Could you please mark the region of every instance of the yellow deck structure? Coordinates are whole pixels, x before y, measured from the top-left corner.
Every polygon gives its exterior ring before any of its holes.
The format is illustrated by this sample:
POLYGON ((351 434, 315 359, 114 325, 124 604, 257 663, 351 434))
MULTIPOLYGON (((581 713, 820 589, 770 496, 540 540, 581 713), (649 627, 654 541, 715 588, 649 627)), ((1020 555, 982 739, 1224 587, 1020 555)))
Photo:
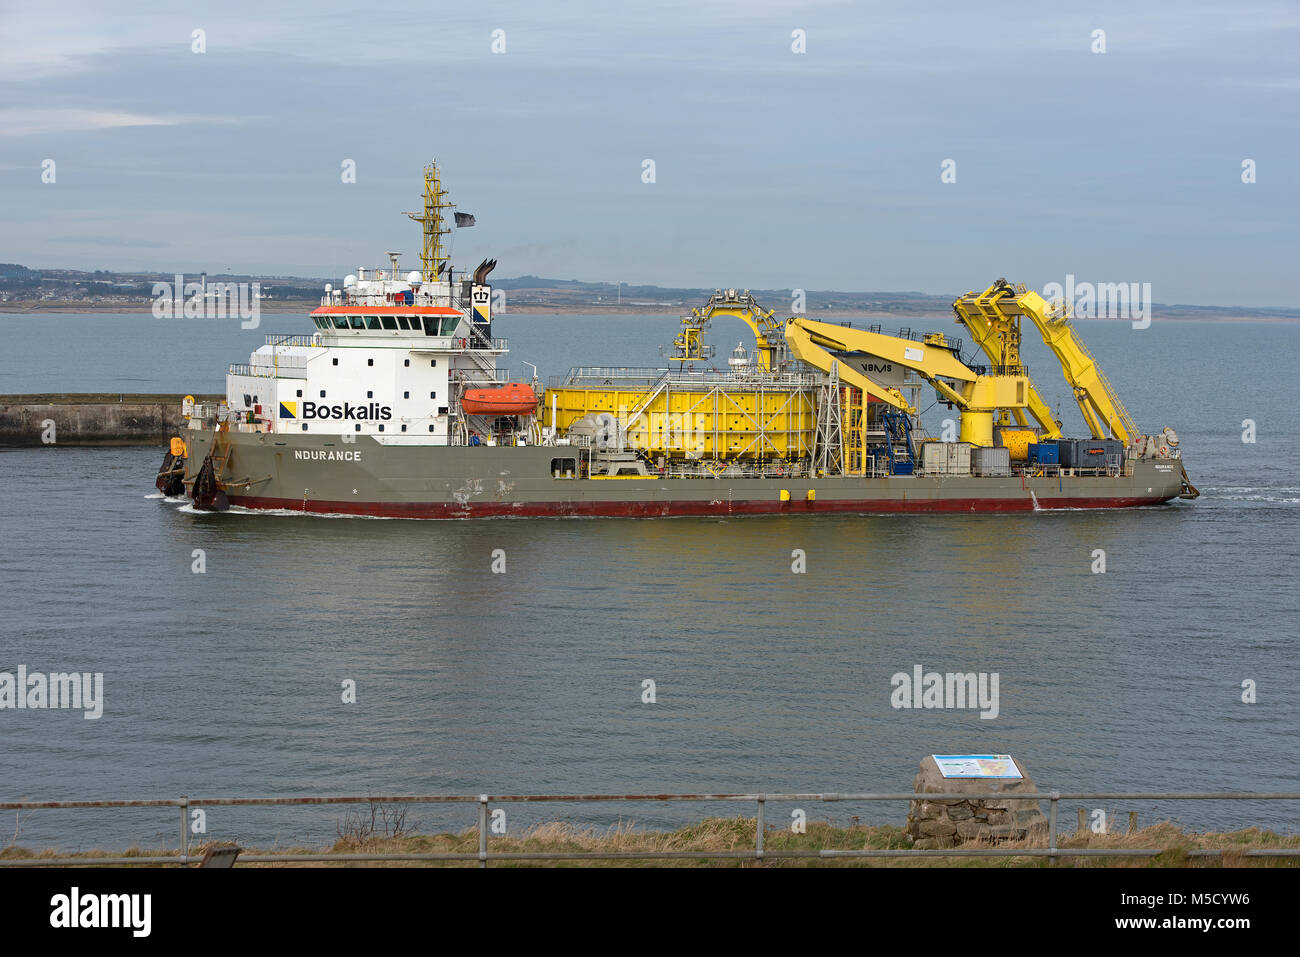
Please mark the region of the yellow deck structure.
POLYGON ((565 383, 547 388, 542 405, 544 426, 557 428, 563 436, 575 422, 589 415, 613 417, 602 420, 618 428, 625 447, 667 459, 742 460, 798 459, 812 455, 816 430, 817 385, 811 375, 758 373, 750 376, 663 372, 659 370, 574 370, 565 383))

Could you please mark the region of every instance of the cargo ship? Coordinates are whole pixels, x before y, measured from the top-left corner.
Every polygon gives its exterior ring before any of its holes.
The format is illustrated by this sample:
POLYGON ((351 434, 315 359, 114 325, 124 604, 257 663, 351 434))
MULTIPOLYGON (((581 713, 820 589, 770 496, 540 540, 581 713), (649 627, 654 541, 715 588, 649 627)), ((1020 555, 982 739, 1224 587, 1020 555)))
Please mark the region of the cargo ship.
POLYGON ((458 275, 444 250, 450 204, 436 165, 426 167, 423 211, 408 214, 423 225, 422 269, 404 273, 394 252, 385 268, 359 268, 336 288, 327 284, 308 333, 269 336, 245 363, 229 366, 224 402, 184 404, 187 427, 171 440, 155 483, 166 495, 187 495, 200 510, 241 508, 429 519, 550 516, 661 516, 1035 510, 1142 506, 1195 498, 1174 429, 1139 430, 1069 321, 1068 308, 1004 280, 954 301, 955 321, 971 335, 971 347, 952 335, 775 316, 744 289, 720 289, 680 321, 667 368, 578 367, 546 384, 514 377, 500 364, 509 343, 495 334, 500 312, 489 278, 495 259, 458 275), (1023 332, 1039 332, 1057 360, 1091 434, 1067 438, 1019 357, 1023 332), (753 332, 753 344, 739 343, 720 370, 706 335, 714 318, 739 317, 753 332), (926 389, 955 412, 942 435, 926 435, 916 410, 926 389))

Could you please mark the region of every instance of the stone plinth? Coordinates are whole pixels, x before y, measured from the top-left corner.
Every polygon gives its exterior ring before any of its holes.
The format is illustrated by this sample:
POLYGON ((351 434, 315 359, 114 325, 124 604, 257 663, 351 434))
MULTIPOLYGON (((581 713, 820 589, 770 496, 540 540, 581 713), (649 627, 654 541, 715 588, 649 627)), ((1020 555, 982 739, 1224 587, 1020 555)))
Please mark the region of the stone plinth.
POLYGON ((913 793, 1005 793, 1007 798, 910 801, 906 831, 918 849, 950 848, 969 841, 994 842, 1023 839, 1036 829, 1047 830, 1047 820, 1037 800, 1017 799, 1013 795, 1038 792, 1025 767, 1017 761, 1016 765, 1023 777, 1019 779, 944 778, 932 756, 927 756, 920 762, 920 770, 914 780, 913 793))

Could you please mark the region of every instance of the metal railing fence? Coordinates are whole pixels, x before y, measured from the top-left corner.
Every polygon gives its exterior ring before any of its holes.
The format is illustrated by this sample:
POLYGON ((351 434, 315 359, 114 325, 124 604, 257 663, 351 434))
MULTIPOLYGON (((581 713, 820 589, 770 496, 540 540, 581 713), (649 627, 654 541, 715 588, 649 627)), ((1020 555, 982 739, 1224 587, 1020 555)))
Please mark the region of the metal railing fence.
MULTIPOLYGON (((440 861, 476 862, 483 868, 491 861, 722 860, 979 857, 1038 857, 1052 864, 1065 857, 1156 857, 1170 848, 1069 848, 1057 846, 1060 801, 1300 801, 1300 793, 1276 792, 1117 792, 1005 791, 1001 792, 867 793, 568 794, 564 795, 370 795, 262 798, 191 798, 140 800, 34 801, 0 802, 0 811, 111 808, 180 808, 180 855, 52 858, 40 857, 0 857, 0 867, 23 867, 196 864, 202 857, 189 854, 190 809, 198 807, 347 805, 356 804, 476 804, 478 808, 478 852, 243 854, 239 863, 290 863, 440 861), (913 801, 944 801, 948 800, 1049 801, 1047 843, 1045 847, 864 848, 766 849, 766 803, 913 801), (730 850, 556 852, 552 851, 489 852, 489 814, 490 806, 516 804, 625 802, 652 803, 673 801, 754 804, 756 809, 754 849, 730 850)), ((1299 844, 1288 847, 1260 848, 1196 848, 1185 851, 1188 858, 1218 858, 1226 852, 1249 858, 1300 858, 1299 844)))

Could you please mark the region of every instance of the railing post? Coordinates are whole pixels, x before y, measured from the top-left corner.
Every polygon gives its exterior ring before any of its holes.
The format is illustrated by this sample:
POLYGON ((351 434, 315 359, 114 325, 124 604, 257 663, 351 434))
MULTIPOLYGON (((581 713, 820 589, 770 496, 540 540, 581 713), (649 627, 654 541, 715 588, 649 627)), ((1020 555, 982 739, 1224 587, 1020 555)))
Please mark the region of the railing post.
POLYGON ((488 795, 481 793, 479 808, 479 868, 487 868, 488 795))
POLYGON ((1054 866, 1058 863, 1057 856, 1057 827, 1058 813, 1059 791, 1052 790, 1049 797, 1049 866, 1054 866))
POLYGON ((182 863, 178 866, 185 867, 185 861, 188 857, 188 799, 186 795, 182 795, 180 801, 180 855, 182 858, 182 863))
POLYGON ((757 800, 756 829, 756 850, 755 848, 756 859, 761 860, 764 856, 765 818, 765 798, 761 796, 757 800))

